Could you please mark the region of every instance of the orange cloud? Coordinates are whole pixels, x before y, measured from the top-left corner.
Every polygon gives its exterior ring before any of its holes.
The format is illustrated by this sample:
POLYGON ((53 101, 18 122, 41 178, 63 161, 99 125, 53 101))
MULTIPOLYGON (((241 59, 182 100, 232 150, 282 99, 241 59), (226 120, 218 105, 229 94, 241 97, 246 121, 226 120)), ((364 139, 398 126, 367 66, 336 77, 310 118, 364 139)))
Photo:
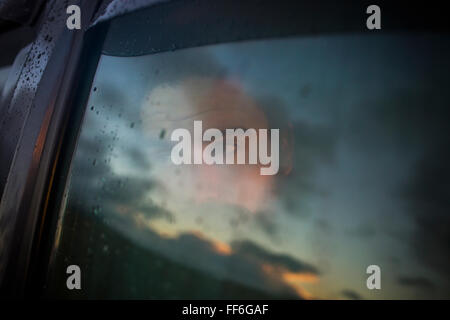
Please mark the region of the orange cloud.
POLYGON ((316 283, 319 279, 317 275, 310 273, 295 272, 291 272, 282 267, 265 264, 261 266, 263 270, 267 275, 278 277, 283 282, 290 287, 296 292, 298 296, 304 299, 314 299, 314 296, 310 293, 304 288, 303 289, 302 283, 316 283))
POLYGON ((223 255, 229 255, 233 252, 232 251, 231 247, 227 244, 222 242, 214 241, 212 244, 216 252, 223 255))
POLYGON ((282 277, 285 282, 292 283, 298 282, 305 283, 314 283, 318 281, 319 280, 317 275, 310 273, 304 273, 288 272, 284 272, 283 274, 282 272, 282 277))
POLYGON ((199 231, 192 231, 190 233, 198 238, 207 242, 210 243, 214 251, 219 254, 224 255, 229 255, 233 252, 232 251, 231 247, 226 243, 213 239, 207 238, 204 234, 199 231))

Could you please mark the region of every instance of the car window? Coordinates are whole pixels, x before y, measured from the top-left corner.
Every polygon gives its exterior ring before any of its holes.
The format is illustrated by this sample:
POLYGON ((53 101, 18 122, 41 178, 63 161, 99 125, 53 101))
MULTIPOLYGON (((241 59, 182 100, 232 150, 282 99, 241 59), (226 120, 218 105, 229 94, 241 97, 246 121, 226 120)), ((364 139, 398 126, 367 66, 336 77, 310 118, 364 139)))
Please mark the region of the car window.
POLYGON ((353 34, 279 38, 216 44, 132 57, 101 56, 91 90, 70 170, 46 288, 46 295, 95 298, 363 298, 415 298, 448 297, 448 234, 448 183, 443 181, 449 174, 448 138, 444 133, 449 121, 448 100, 448 42, 435 35, 394 34, 369 36, 353 34), (275 175, 261 175, 261 163, 236 165, 174 164, 170 155, 177 142, 170 139, 174 131, 182 127, 194 135, 194 121, 202 121, 203 129, 215 128, 222 132, 230 128, 279 129, 279 169, 275 175), (73 264, 80 266, 83 277, 83 291, 69 291, 65 287, 66 267, 73 264), (374 264, 382 267, 384 290, 371 292, 366 286, 366 267, 374 264))

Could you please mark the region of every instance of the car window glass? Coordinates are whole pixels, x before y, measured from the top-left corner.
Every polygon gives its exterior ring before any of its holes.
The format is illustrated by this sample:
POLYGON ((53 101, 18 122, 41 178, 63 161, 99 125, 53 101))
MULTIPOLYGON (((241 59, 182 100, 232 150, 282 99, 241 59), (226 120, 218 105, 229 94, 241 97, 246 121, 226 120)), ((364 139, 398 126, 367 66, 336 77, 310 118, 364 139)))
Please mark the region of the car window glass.
POLYGON ((447 185, 431 178, 449 175, 448 137, 444 133, 449 121, 448 94, 449 49, 438 36, 397 34, 370 36, 349 34, 257 40, 218 44, 134 57, 101 56, 87 105, 68 180, 47 288, 48 295, 121 298, 375 298, 448 297, 448 234, 447 185), (279 129, 279 169, 276 175, 260 175, 261 165, 175 165, 171 160, 171 135, 175 129, 184 128, 193 133, 194 121, 202 121, 204 128, 279 129), (83 291, 70 293, 65 287, 65 267, 71 264, 79 265, 83 275, 83 291), (382 266, 385 286, 381 292, 366 290, 366 267, 372 264, 382 266), (410 285, 410 279, 422 279, 422 285, 410 285), (428 182, 432 190, 421 189, 428 182))

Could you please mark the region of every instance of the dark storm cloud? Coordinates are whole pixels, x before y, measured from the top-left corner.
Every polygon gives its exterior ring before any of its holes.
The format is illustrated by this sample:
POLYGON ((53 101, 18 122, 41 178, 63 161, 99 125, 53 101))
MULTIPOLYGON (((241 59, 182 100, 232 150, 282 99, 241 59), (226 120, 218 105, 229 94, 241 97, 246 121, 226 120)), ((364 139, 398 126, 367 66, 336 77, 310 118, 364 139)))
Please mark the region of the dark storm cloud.
POLYGON ((380 103, 384 108, 380 109, 375 116, 374 121, 380 121, 393 145, 401 151, 412 151, 419 155, 413 166, 413 171, 399 189, 398 194, 407 202, 410 215, 415 223, 415 231, 411 238, 411 243, 414 254, 420 262, 436 271, 440 272, 450 281, 448 274, 450 266, 450 205, 450 132, 449 128, 450 118, 448 80, 440 73, 447 68, 442 66, 442 71, 435 71, 432 82, 426 82, 415 90, 400 90, 394 95, 385 98, 384 104, 380 103))
POLYGON ((174 261, 207 273, 219 279, 226 279, 258 289, 273 295, 294 298, 299 298, 298 292, 282 278, 283 273, 267 273, 265 267, 273 267, 275 271, 281 268, 282 272, 292 272, 318 275, 317 268, 286 254, 280 254, 274 253, 255 243, 248 240, 234 241, 229 252, 218 249, 218 242, 212 239, 205 238, 202 234, 185 232, 173 237, 165 237, 150 229, 137 228, 130 220, 117 226, 123 234, 151 251, 157 252, 174 261))
POLYGON ((416 288, 422 290, 433 290, 435 289, 435 285, 432 281, 425 277, 414 277, 402 276, 397 279, 398 282, 401 286, 410 287, 416 288))
POLYGON ((398 155, 402 155, 404 164, 397 160, 399 169, 412 167, 412 171, 392 193, 393 197, 405 201, 408 215, 405 219, 411 218, 414 223, 414 232, 409 240, 413 253, 419 262, 435 271, 439 272, 450 281, 448 273, 450 266, 450 130, 449 86, 448 73, 450 65, 447 57, 450 49, 446 46, 429 52, 434 55, 433 59, 424 53, 416 67, 421 72, 419 76, 411 77, 417 82, 411 82, 407 87, 398 87, 385 92, 381 95, 374 95, 359 104, 349 119, 346 139, 362 150, 370 150, 374 153, 398 155))
POLYGON ((445 94, 446 90, 445 81, 441 84, 437 78, 435 82, 405 89, 390 90, 380 97, 372 97, 364 101, 349 115, 346 139, 359 146, 368 146, 386 151, 386 147, 394 147, 400 150, 411 150, 411 148, 420 148, 423 152, 425 147, 434 146, 447 137, 450 112, 448 105, 448 96, 445 94))
POLYGON ((236 241, 232 242, 232 246, 233 250, 239 254, 241 254, 258 261, 269 263, 270 265, 280 267, 293 272, 300 272, 311 273, 316 275, 320 274, 317 268, 313 266, 306 263, 300 261, 286 254, 278 254, 269 252, 263 248, 250 241, 243 240, 241 241, 236 241))
POLYGON ((440 271, 446 276, 449 281, 448 274, 450 266, 450 164, 449 140, 447 143, 443 143, 440 147, 437 145, 424 155, 416 167, 415 173, 411 178, 405 188, 405 193, 411 207, 411 211, 416 224, 415 233, 412 239, 413 249, 419 260, 436 270, 440 271))
POLYGON ((143 213, 148 217, 160 217, 164 218, 170 222, 173 223, 175 222, 175 216, 172 212, 167 209, 148 200, 146 200, 146 202, 137 206, 136 205, 136 210, 138 210, 143 213))
POLYGON ((348 299, 355 300, 361 300, 362 298, 356 291, 349 289, 345 289, 341 291, 341 295, 346 298, 348 299))

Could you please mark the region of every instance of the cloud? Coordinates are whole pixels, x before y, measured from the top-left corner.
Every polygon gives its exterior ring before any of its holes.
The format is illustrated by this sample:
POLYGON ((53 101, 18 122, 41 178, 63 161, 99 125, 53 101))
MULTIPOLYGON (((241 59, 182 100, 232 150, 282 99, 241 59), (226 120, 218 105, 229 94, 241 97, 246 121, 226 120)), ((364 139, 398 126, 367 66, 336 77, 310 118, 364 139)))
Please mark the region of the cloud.
POLYGON ((292 272, 300 272, 309 273, 317 275, 320 273, 317 268, 313 266, 306 263, 300 261, 286 254, 278 254, 270 252, 266 250, 252 242, 247 240, 241 240, 232 242, 232 247, 234 251, 261 262, 268 263, 273 266, 282 268, 292 272))
POLYGON ((450 279, 448 273, 450 266, 450 207, 450 140, 448 132, 448 124, 450 120, 450 109, 445 95, 436 95, 436 92, 446 92, 445 80, 439 82, 437 77, 431 88, 428 83, 423 89, 414 92, 404 91, 397 99, 403 102, 399 110, 387 112, 386 118, 392 126, 397 122, 401 130, 391 138, 403 142, 402 146, 417 150, 418 155, 413 167, 412 173, 400 187, 400 193, 403 199, 407 201, 410 217, 414 220, 415 228, 410 241, 413 252, 421 263, 444 276, 449 282, 445 285, 450 286, 450 279))
POLYGON ((416 277, 404 276, 400 276, 397 280, 399 285, 406 287, 411 287, 423 290, 434 290, 435 286, 433 282, 427 278, 418 276, 416 277))
POLYGON ((229 244, 210 238, 199 232, 183 232, 172 234, 167 234, 152 227, 147 218, 142 216, 134 221, 127 220, 112 225, 130 239, 148 250, 162 255, 178 263, 206 273, 221 281, 230 281, 266 292, 274 297, 307 298, 311 296, 302 287, 303 283, 317 281, 319 276, 318 269, 314 266, 299 260, 287 254, 274 253, 249 240, 234 241, 229 244))
MULTIPOLYGON (((92 113, 87 115, 83 129, 84 130, 79 139, 72 167, 70 183, 70 204, 86 214, 93 214, 101 217, 106 214, 119 219, 121 215, 143 213, 149 217, 162 217, 173 222, 173 214, 163 207, 152 201, 148 196, 149 192, 162 188, 159 182, 149 177, 147 173, 151 168, 149 157, 143 151, 140 144, 131 141, 125 144, 117 142, 117 129, 107 133, 103 126, 104 121, 97 118, 95 109, 85 111, 92 113), (117 156, 116 148, 123 148, 120 152, 120 159, 127 167, 144 174, 137 175, 133 174, 116 172, 112 168, 112 162, 117 156)), ((127 127, 128 119, 117 117, 111 120, 116 124, 127 127)), ((110 89, 106 92, 113 92, 117 90, 110 89)))
POLYGON ((371 238, 375 236, 377 232, 374 226, 370 224, 361 224, 353 228, 347 230, 348 234, 359 238, 371 238))
MULTIPOLYGON (((164 256, 175 262, 207 274, 224 283, 231 281, 266 293, 274 297, 297 298, 308 298, 312 297, 303 287, 303 283, 310 283, 318 280, 319 272, 316 267, 284 253, 275 253, 250 240, 236 240, 229 244, 207 237, 199 232, 184 232, 169 234, 154 228, 151 222, 155 217, 161 217, 173 222, 174 214, 147 197, 148 193, 161 187, 158 182, 144 176, 135 176, 113 172, 110 161, 103 161, 111 156, 111 152, 108 148, 108 143, 96 143, 94 135, 82 135, 72 172, 73 177, 72 181, 69 205, 78 209, 76 213, 90 215, 92 219, 107 217, 110 226, 132 241, 150 251, 164 256)), ((267 232, 275 232, 275 227, 270 220, 261 222, 267 232)), ((131 143, 127 148, 128 152, 134 147, 131 143)), ((128 159, 129 163, 136 164, 128 159)), ((138 157, 144 157, 141 153, 138 157)))
POLYGON ((151 167, 148 155, 142 151, 142 148, 137 148, 134 146, 128 149, 128 150, 124 152, 127 154, 129 164, 138 170, 142 170, 144 172, 149 171, 151 167))
MULTIPOLYGON (((406 209, 401 221, 408 225, 412 220, 413 230, 408 240, 413 258, 428 269, 430 273, 438 273, 448 282, 441 285, 450 288, 450 278, 448 272, 450 268, 450 200, 450 143, 448 127, 450 120, 450 110, 448 106, 448 77, 443 66, 449 64, 445 56, 431 60, 423 59, 425 64, 433 62, 432 66, 422 67, 424 73, 419 83, 411 82, 408 88, 396 88, 380 96, 374 96, 372 101, 366 101, 357 108, 349 120, 349 141, 359 148, 371 148, 382 155, 391 155, 397 157, 396 162, 391 168, 386 168, 386 173, 393 172, 397 168, 406 173, 392 189, 390 195, 401 202, 406 209)), ((357 232, 362 236, 374 234, 375 229, 365 227, 357 232)), ((401 229, 394 224, 392 228, 401 229)))
POLYGON ((362 300, 362 297, 356 291, 349 289, 345 289, 341 291, 341 295, 346 298, 348 299, 355 300, 362 300))
POLYGON ((332 233, 334 230, 331 224, 326 220, 321 218, 318 218, 314 220, 314 225, 316 229, 323 233, 328 234, 332 233))
POLYGON ((272 238, 272 240, 278 240, 279 231, 278 226, 276 222, 276 217, 272 212, 264 211, 260 211, 253 215, 252 215, 256 224, 264 233, 272 238))
POLYGON ((279 177, 279 185, 280 189, 279 193, 283 200, 284 206, 288 213, 302 217, 308 216, 308 209, 306 200, 312 195, 326 196, 326 191, 319 188, 314 181, 317 170, 322 166, 330 163, 334 160, 334 155, 337 139, 336 133, 333 128, 323 125, 313 124, 298 120, 291 123, 293 142, 292 163, 296 163, 288 175, 279 177))
POLYGON ((448 148, 450 141, 439 148, 432 150, 424 156, 417 166, 415 175, 411 178, 406 188, 405 192, 411 206, 411 211, 416 224, 415 233, 412 239, 412 243, 415 254, 421 261, 435 270, 437 270, 448 277, 448 271, 450 267, 450 222, 450 153, 448 148))

